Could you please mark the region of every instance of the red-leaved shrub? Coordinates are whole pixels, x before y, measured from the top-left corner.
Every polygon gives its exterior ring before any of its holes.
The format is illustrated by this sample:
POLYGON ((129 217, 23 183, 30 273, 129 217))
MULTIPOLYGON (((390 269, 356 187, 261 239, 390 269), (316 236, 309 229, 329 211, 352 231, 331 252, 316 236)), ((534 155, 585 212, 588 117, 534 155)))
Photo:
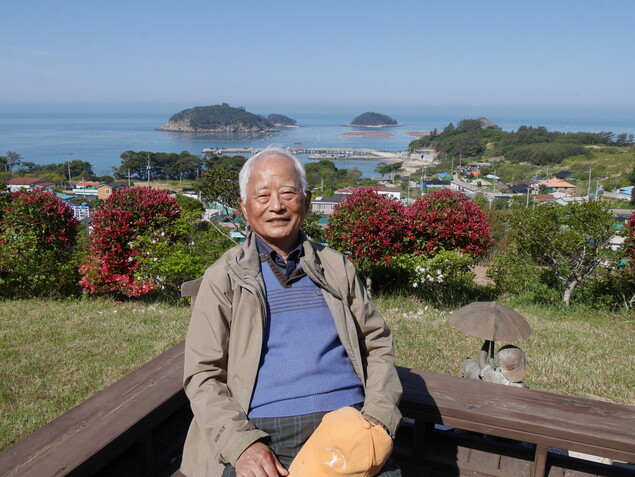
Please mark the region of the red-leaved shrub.
POLYGON ((0 248, 2 252, 0 259, 0 295, 25 298, 35 296, 63 295, 74 292, 73 287, 77 280, 76 271, 71 261, 76 246, 79 222, 74 218, 72 209, 52 192, 35 190, 24 190, 10 194, 4 201, 4 207, 0 214, 0 248))
MULTIPOLYGON (((180 209, 177 202, 164 191, 139 187, 131 187, 114 192, 95 214, 92 224, 93 229, 89 245, 89 255, 79 271, 82 275, 81 284, 87 294, 103 294, 124 297, 137 297, 154 292, 160 285, 155 277, 141 277, 135 275, 140 263, 137 259, 139 252, 133 245, 136 239, 140 236, 149 234, 155 231, 169 231, 171 223, 180 218, 180 209)), ((171 237, 163 235, 167 241, 171 237)))
POLYGON ((345 201, 338 205, 329 219, 329 224, 325 234, 330 246, 350 256, 351 260, 363 269, 376 264, 389 264, 392 257, 407 251, 410 238, 410 233, 406 224, 407 218, 406 209, 401 203, 386 196, 378 194, 373 188, 361 188, 354 191, 345 201))
POLYGON ((486 216, 475 203, 466 198, 462 193, 446 189, 441 189, 416 201, 409 209, 407 221, 416 241, 416 246, 412 253, 431 256, 442 250, 457 250, 475 257, 483 256, 491 244, 490 229, 486 216))

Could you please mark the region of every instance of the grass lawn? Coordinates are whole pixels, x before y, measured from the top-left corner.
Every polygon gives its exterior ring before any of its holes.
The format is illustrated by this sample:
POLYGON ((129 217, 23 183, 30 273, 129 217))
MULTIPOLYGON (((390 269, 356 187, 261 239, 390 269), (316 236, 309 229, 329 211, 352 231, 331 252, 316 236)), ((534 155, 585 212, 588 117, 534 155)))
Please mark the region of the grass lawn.
POLYGON ((161 304, 121 303, 103 300, 54 301, 53 300, 0 301, 0 442, 0 449, 5 447, 69 410, 177 343, 184 338, 189 318, 189 306, 170 306, 161 304))
MULTIPOLYGON (((161 304, 121 303, 105 300, 56 301, 45 300, 0 301, 0 450, 62 414, 183 339, 189 319, 189 307, 161 304)), ((635 336, 632 319, 618 315, 511 306, 524 316, 535 330, 530 338, 518 344, 528 355, 528 371, 526 381, 531 388, 572 395, 635 405, 635 336)), ((482 343, 480 339, 462 334, 447 320, 452 311, 439 311, 409 296, 376 299, 377 306, 384 314, 393 331, 398 364, 444 374, 459 375, 463 359, 468 356, 476 358, 482 343)))

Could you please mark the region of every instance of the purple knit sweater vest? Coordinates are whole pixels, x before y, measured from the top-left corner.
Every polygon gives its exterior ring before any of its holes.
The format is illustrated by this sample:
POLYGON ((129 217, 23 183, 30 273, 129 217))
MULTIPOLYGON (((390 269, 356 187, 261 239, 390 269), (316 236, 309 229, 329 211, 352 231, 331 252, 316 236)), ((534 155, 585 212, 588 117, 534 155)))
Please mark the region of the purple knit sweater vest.
POLYGON ((301 415, 332 410, 362 402, 364 398, 362 385, 342 345, 336 330, 332 315, 323 297, 322 292, 306 275, 292 282, 290 286, 284 287, 274 275, 268 263, 263 263, 262 268, 268 303, 268 315, 259 369, 248 417, 280 417, 301 415))

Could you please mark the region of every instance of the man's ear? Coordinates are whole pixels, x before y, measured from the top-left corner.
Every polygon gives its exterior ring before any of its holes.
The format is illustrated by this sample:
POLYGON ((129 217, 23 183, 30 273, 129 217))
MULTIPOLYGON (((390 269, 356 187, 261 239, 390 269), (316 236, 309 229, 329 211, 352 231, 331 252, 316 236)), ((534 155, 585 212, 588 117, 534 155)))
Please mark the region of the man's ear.
POLYGON ((245 218, 246 221, 248 221, 248 216, 244 202, 242 198, 239 198, 238 200, 242 213, 245 218))

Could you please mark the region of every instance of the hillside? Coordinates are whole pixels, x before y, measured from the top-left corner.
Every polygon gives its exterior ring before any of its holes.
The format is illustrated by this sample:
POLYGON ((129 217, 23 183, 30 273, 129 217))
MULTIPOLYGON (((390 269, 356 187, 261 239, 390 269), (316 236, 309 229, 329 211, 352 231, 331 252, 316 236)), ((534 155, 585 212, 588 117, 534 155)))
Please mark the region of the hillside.
POLYGON ((274 124, 269 120, 261 116, 246 111, 243 107, 237 108, 229 106, 226 102, 220 105, 200 106, 183 110, 173 115, 159 130, 178 132, 241 133, 248 132, 263 132, 275 130, 274 124))
POLYGON ((399 126, 398 122, 389 116, 382 114, 371 112, 367 112, 358 116, 349 124, 350 126, 365 127, 378 127, 399 126))
POLYGON ((630 174, 635 174, 635 140, 632 134, 605 132, 596 133, 586 132, 568 132, 550 131, 543 127, 520 126, 516 131, 506 132, 485 118, 462 120, 455 125, 451 122, 440 132, 436 130, 410 143, 409 150, 413 152, 422 149, 430 148, 437 151, 439 163, 428 170, 432 172, 448 172, 456 163, 456 159, 465 163, 472 162, 490 163, 490 167, 480 168, 483 174, 494 174, 506 183, 528 179, 537 175, 547 176, 559 172, 568 172, 585 194, 588 188, 587 178, 591 175, 594 180, 606 190, 611 190, 631 184, 630 174))

